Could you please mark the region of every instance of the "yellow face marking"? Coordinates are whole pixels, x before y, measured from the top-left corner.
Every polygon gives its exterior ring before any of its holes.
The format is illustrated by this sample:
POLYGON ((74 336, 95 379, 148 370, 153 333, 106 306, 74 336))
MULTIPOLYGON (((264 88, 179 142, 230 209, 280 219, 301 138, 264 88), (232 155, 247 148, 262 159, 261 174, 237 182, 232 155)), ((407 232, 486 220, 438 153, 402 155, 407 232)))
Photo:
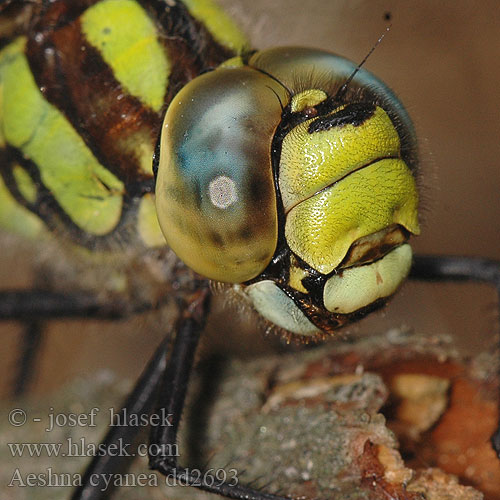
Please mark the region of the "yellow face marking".
POLYGON ((306 277, 307 275, 306 271, 299 267, 298 262, 292 254, 290 265, 289 278, 289 286, 303 293, 307 294, 309 292, 305 288, 302 283, 302 279, 306 277))
POLYGON ((327 95, 324 91, 317 89, 310 89, 299 93, 293 96, 291 102, 291 112, 297 112, 302 111, 306 108, 315 106, 326 99, 327 95))
POLYGON ((285 229, 285 235, 291 250, 316 270, 327 275, 340 264, 352 243, 360 238, 381 230, 393 224, 400 224, 415 235, 419 233, 417 214, 418 196, 415 180, 405 163, 398 159, 386 159, 354 172, 333 185, 294 207, 288 214, 285 229))
POLYGON ((294 206, 351 172, 380 158, 399 157, 400 143, 399 136, 386 112, 378 106, 372 116, 359 126, 350 125, 312 133, 308 133, 308 126, 314 120, 309 120, 295 127, 283 140, 280 164, 279 185, 286 213, 294 206))
POLYGON ((373 303, 378 299, 388 297, 394 293, 408 274, 411 266, 412 252, 409 243, 396 248, 379 260, 371 264, 347 269, 338 274, 332 276, 326 283, 324 290, 324 302, 326 309, 332 312, 344 314, 351 313, 373 303))

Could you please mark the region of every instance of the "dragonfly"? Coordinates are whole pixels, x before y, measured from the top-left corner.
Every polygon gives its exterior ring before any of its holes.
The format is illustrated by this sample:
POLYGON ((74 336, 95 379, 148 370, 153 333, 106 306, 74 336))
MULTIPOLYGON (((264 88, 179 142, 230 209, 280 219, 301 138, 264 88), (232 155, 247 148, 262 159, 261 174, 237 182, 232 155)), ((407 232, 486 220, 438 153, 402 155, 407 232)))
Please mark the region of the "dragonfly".
MULTIPOLYGON (((181 288, 188 283, 192 283, 192 287, 188 286, 187 289, 192 292, 188 301, 192 306, 197 304, 196 300, 200 299, 200 290, 203 290, 203 282, 195 277, 188 271, 186 271, 182 266, 178 267, 180 268, 174 267, 178 265, 176 261, 168 264, 173 266, 166 271, 164 270, 165 274, 175 274, 174 271, 179 273, 177 276, 177 280, 174 281, 176 287, 181 288)), ((140 168, 144 167, 141 165, 138 171, 137 167, 132 179, 133 183, 136 183, 136 188, 145 190, 141 194, 144 199, 148 199, 146 195, 150 195, 152 192, 150 185, 148 185, 147 180, 147 175, 143 174, 141 179, 142 183, 137 181, 136 175, 140 177, 140 168)), ((65 221, 63 216, 60 220, 46 221, 47 225, 51 227, 52 232, 62 238, 62 234, 70 229, 67 223, 65 221)), ((206 68, 200 70, 199 68, 187 70, 185 71, 187 72, 191 71, 192 74, 184 78, 188 80, 197 73, 202 72, 207 69, 212 69, 220 63, 227 59, 234 54, 228 53, 224 53, 221 57, 221 61, 211 61, 206 64, 206 68)), ((105 179, 101 176, 101 181, 107 188, 109 192, 118 191, 120 190, 119 179, 118 181, 110 176, 105 172, 101 172, 101 175, 107 175, 109 176, 105 179)), ((90 314, 90 310, 91 311, 98 309, 101 311, 100 304, 93 303, 91 298, 90 298, 85 294, 77 299, 83 301, 85 309, 86 314, 90 314)), ((105 313, 110 315, 117 314, 116 310, 123 310, 124 303, 119 301, 108 308, 105 313)), ((56 301, 60 301, 61 297, 61 294, 57 294, 52 297, 47 293, 44 293, 41 300, 46 300, 48 296, 56 301)), ((222 188, 219 185, 219 194, 221 189, 224 188, 223 191, 226 193, 227 189, 231 190, 231 184, 228 185, 227 181, 224 178, 223 181, 222 188)), ((142 225, 143 234, 149 234, 150 238, 152 233, 154 235, 154 231, 150 226, 148 229, 146 221, 146 229, 142 225)), ((144 304, 140 302, 141 296, 136 303, 139 310, 145 307, 149 306, 147 299, 144 304)), ((155 156, 158 168, 160 168, 161 156, 161 146, 160 149, 155 156)), ((111 281, 109 275, 105 275, 101 277, 103 281, 107 284, 111 281)), ((146 218, 147 216, 148 210, 151 211, 151 205, 150 208, 140 208, 138 213, 142 213, 146 212, 146 218)), ((19 158, 20 163, 24 164, 26 153, 23 153, 22 158, 19 158)), ((29 2, 25 4, 31 7, 37 5, 37 3, 29 2)), ((174 369, 173 365, 171 365, 170 370, 176 371, 181 369, 178 366, 174 369)), ((153 151, 148 151, 144 156, 153 156, 153 151)), ((106 245, 103 237, 98 245, 106 245)), ((248 277, 246 276, 243 278, 237 277, 243 281, 247 281, 248 277)), ((312 104, 315 106, 318 104, 313 98, 312 104)), ((235 489, 231 494, 239 494, 235 489)), ((235 50, 233 49, 234 53, 235 53, 242 48, 239 48, 235 50)), ((157 302, 161 302, 160 298, 155 298, 157 302)), ((87 21, 91 24, 98 21, 87 21)), ((44 89, 45 92, 50 93, 50 90, 44 89)), ((345 77, 346 81, 349 76, 347 73, 345 77)), ((44 195, 50 198, 50 193, 44 195)), ((17 175, 23 176, 25 174, 19 173, 17 175)), ((356 66, 351 67, 353 72, 356 66)), ((155 219, 154 218, 146 219, 150 221, 155 219)), ((30 185, 29 180, 26 180, 27 184, 30 185)), ((177 92, 172 91, 172 96, 177 92)), ((150 222, 151 227, 155 222, 150 222)), ((184 259, 189 261, 189 256, 184 259)), ((100 196, 95 196, 94 198, 98 199, 100 196)), ((119 288, 120 284, 119 282, 116 286, 119 288)), ((235 62, 229 64, 240 64, 235 62)), ((193 315, 196 319, 197 313, 193 315)), ((161 112, 165 111, 160 107, 161 112)), ((153 143, 150 139, 148 143, 153 143)), ((323 329, 328 329, 325 325, 323 329)), ((91 229, 96 233, 95 232, 95 228, 91 229)), ((179 89, 183 85, 179 85, 179 89)), ((275 88, 275 92, 279 92, 275 88)), ((57 98, 57 96, 53 96, 53 98, 57 98)), ((63 295, 67 297, 67 293, 63 295)), ((179 249, 178 253, 182 252, 179 249)), ((190 320, 194 319, 191 316, 190 320)), ((30 170, 25 168, 28 172, 30 170)), ((416 233, 417 231, 415 228, 414 230, 416 233)), ((83 236, 85 240, 85 233, 83 236)), ((161 115, 160 111, 157 112, 161 115)), ((240 495, 246 494, 245 492, 240 495)), ((22 170, 18 171, 22 173, 22 170)), ((159 178, 162 176, 159 174, 159 178)), ((111 204, 114 202, 111 200, 111 204)), ((177 87, 175 90, 178 91, 177 87)), ((27 188, 29 191, 29 186, 27 188)), ((127 231, 128 235, 130 233, 127 231)), ((127 305, 125 303, 125 308, 127 305)), ((144 169, 147 171, 147 168, 144 169)), ((117 154, 119 153, 115 151, 117 154)), ((130 181, 130 177, 128 180, 130 181)), ((88 219, 89 221, 92 219, 88 219)), ((156 233, 157 235, 160 233, 156 233)), ((156 236, 152 236, 153 238, 156 236)), ((97 241, 97 237, 95 240, 97 241)), ((203 292, 201 295, 203 296, 203 292)), ((80 285, 81 288, 81 282, 80 285)))

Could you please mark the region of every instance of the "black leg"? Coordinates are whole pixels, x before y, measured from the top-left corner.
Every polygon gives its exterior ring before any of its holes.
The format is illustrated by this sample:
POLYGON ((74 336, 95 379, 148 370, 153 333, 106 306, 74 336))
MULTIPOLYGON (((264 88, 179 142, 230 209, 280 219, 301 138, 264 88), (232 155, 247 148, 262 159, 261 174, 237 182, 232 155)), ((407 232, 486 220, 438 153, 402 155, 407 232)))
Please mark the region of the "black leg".
MULTIPOLYGON (((471 281, 488 283, 492 285, 496 288, 498 299, 500 305, 500 262, 492 260, 474 257, 432 256, 415 256, 413 266, 410 274, 410 278, 418 280, 433 281, 471 281)), ((500 421, 497 428, 491 439, 492 445, 500 459, 500 421)), ((500 408, 499 410, 499 421, 500 419, 500 408)), ((500 397, 499 399, 499 409, 500 407, 500 397)))
POLYGON ((134 313, 154 308, 153 304, 141 304, 132 306, 123 300, 116 299, 106 303, 97 298, 96 294, 85 292, 76 292, 71 294, 55 292, 41 289, 0 291, 0 320, 15 320, 22 321, 24 328, 18 372, 13 382, 12 395, 18 397, 25 393, 33 377, 37 354, 40 345, 43 339, 43 320, 67 318, 95 318, 107 320, 122 318, 134 313))
POLYGON ((16 291, 0 291, 0 320, 23 320, 73 318, 119 319, 134 313, 138 313, 159 307, 161 304, 142 303, 132 305, 126 301, 116 298, 104 302, 91 292, 83 292, 63 293, 40 289, 16 291))
MULTIPOLYGON (((176 450, 177 434, 189 380, 200 335, 204 325, 208 307, 209 293, 205 287, 191 302, 187 312, 179 323, 171 357, 164 375, 162 386, 159 396, 158 414, 168 414, 171 418, 169 425, 153 426, 151 430, 151 443, 158 450, 176 450)), ((286 500, 285 497, 264 493, 246 486, 240 485, 236 481, 218 482, 203 471, 181 467, 177 462, 177 455, 165 453, 150 457, 150 467, 173 479, 180 484, 194 486, 204 490, 230 498, 245 500, 286 500)))
POLYGON ((495 287, 500 298, 500 262, 488 259, 473 257, 433 256, 415 256, 412 268, 410 274, 411 279, 431 281, 472 281, 489 283, 495 287))
POLYGON ((110 299, 106 302, 98 298, 95 293, 79 291, 70 294, 35 288, 28 290, 8 290, 0 291, 0 320, 17 320, 23 322, 24 329, 18 371, 14 380, 12 392, 13 397, 18 397, 25 393, 33 377, 37 354, 40 345, 43 339, 43 320, 67 318, 94 318, 104 320, 113 320, 123 318, 132 314, 154 309, 160 307, 160 303, 155 304, 147 303, 132 304, 119 298, 110 299))
POLYGON ((120 444, 125 444, 124 448, 130 448, 130 456, 116 456, 116 453, 109 455, 95 456, 86 470, 82 480, 82 485, 73 493, 72 500, 102 500, 108 497, 112 490, 108 488, 104 481, 104 477, 110 477, 109 474, 124 474, 133 459, 135 451, 133 447, 141 430, 140 426, 130 425, 126 422, 132 422, 131 417, 137 416, 137 420, 141 422, 141 416, 150 414, 157 397, 158 387, 165 369, 167 352, 170 341, 170 335, 167 336, 158 347, 139 379, 134 389, 127 399, 119 415, 120 422, 124 424, 111 427, 102 444, 104 449, 117 449, 121 448, 120 444))
POLYGON ((25 323, 21 341, 21 353, 15 378, 12 394, 14 398, 18 398, 27 392, 32 381, 35 370, 35 366, 37 357, 43 337, 43 324, 36 320, 25 323))

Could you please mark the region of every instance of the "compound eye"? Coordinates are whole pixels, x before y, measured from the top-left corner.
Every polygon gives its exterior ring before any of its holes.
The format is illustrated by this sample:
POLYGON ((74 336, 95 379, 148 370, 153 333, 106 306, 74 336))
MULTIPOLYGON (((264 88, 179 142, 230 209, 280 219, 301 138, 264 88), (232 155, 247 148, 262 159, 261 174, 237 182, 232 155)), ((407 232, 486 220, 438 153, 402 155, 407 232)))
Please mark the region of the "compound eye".
POLYGON ((271 260, 277 245, 277 208, 271 161, 271 143, 275 130, 281 119, 282 104, 287 102, 288 96, 284 88, 268 76, 249 68, 222 68, 196 78, 181 90, 170 104, 165 117, 160 142, 160 154, 156 187, 156 203, 159 222, 168 244, 182 261, 202 276, 224 282, 239 283, 249 280, 262 272, 271 260))

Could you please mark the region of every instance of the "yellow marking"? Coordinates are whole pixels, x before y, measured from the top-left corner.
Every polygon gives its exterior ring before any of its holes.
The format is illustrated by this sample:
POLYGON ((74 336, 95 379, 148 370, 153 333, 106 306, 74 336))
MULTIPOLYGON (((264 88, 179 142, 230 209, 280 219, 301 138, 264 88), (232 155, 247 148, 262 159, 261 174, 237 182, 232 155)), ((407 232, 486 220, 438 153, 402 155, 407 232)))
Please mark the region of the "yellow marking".
MULTIPOLYGON (((3 114, 4 113, 0 112, 0 148, 5 148, 6 144, 4 132, 3 114)), ((3 96, 4 92, 3 89, 4 85, 3 84, 3 80, 1 77, 1 65, 0 68, 0 111, 3 110, 4 105, 3 102, 3 96)), ((1 51, 0 51, 0 65, 2 61, 3 52, 1 51)))
POLYGON ((151 247, 157 247, 166 246, 166 242, 158 222, 155 205, 155 196, 151 194, 147 194, 142 197, 139 208, 138 215, 138 229, 140 237, 146 246, 151 247))
POLYGON ((220 65, 219 64, 219 68, 238 68, 244 66, 243 58, 240 56, 236 56, 227 60, 220 65))
POLYGON ((417 215, 418 195, 415 180, 406 164, 400 159, 385 159, 352 173, 335 184, 295 206, 288 214, 285 229, 285 236, 292 251, 320 273, 327 274, 334 270, 344 258, 350 246, 358 239, 381 230, 393 224, 400 224, 413 234, 419 234, 419 228, 417 215))
POLYGON ((279 174, 279 184, 284 206, 287 212, 294 206, 351 172, 380 158, 399 157, 400 143, 399 136, 386 112, 378 106, 373 115, 359 126, 347 125, 310 134, 307 129, 312 120, 308 120, 294 128, 283 140, 279 174))
POLYGON ((28 202, 33 203, 36 201, 37 192, 37 188, 35 184, 25 169, 18 165, 13 167, 13 175, 17 186, 21 194, 28 202))
POLYGON ((0 52, 0 77, 2 92, 1 126, 6 142, 21 150, 24 156, 36 164, 42 181, 49 190, 65 212, 79 227, 91 234, 102 235, 111 231, 119 221, 122 207, 123 183, 97 161, 82 139, 59 110, 46 101, 35 83, 24 52, 25 38, 20 38, 0 52))
POLYGON ((170 64, 162 46, 158 39, 156 27, 144 9, 135 0, 102 0, 86 10, 81 18, 82 31, 85 35, 89 43, 100 51, 104 60, 112 69, 115 76, 129 93, 138 98, 147 106, 158 112, 163 107, 168 78, 170 71, 170 64))
POLYGON ((412 250, 408 243, 395 249, 379 260, 371 264, 345 269, 339 274, 334 275, 326 282, 324 290, 324 303, 327 310, 337 313, 348 314, 367 306, 379 299, 388 297, 394 293, 409 273, 412 259, 412 250))
POLYGON ((211 0, 183 0, 191 15, 206 25, 207 28, 216 40, 216 41, 237 53, 241 53, 245 48, 249 47, 249 43, 247 39, 229 16, 216 3, 211 0))
POLYGON ((307 289, 303 285, 301 280, 307 276, 306 271, 299 267, 298 262, 292 254, 290 265, 289 280, 289 286, 301 292, 306 294, 308 293, 307 289))
POLYGON ((302 111, 306 108, 315 106, 327 98, 327 94, 323 91, 319 89, 310 89, 299 93, 293 96, 291 102, 291 112, 297 112, 302 111))
POLYGON ((0 227, 9 232, 18 234, 30 238, 36 238, 45 232, 45 228, 41 220, 27 209, 22 206, 14 199, 5 185, 0 175, 0 227))
POLYGON ((132 134, 128 134, 123 137, 117 139, 117 149, 120 150, 136 159, 141 171, 151 176, 153 175, 152 164, 152 160, 154 149, 149 131, 147 128, 141 128, 132 134))

